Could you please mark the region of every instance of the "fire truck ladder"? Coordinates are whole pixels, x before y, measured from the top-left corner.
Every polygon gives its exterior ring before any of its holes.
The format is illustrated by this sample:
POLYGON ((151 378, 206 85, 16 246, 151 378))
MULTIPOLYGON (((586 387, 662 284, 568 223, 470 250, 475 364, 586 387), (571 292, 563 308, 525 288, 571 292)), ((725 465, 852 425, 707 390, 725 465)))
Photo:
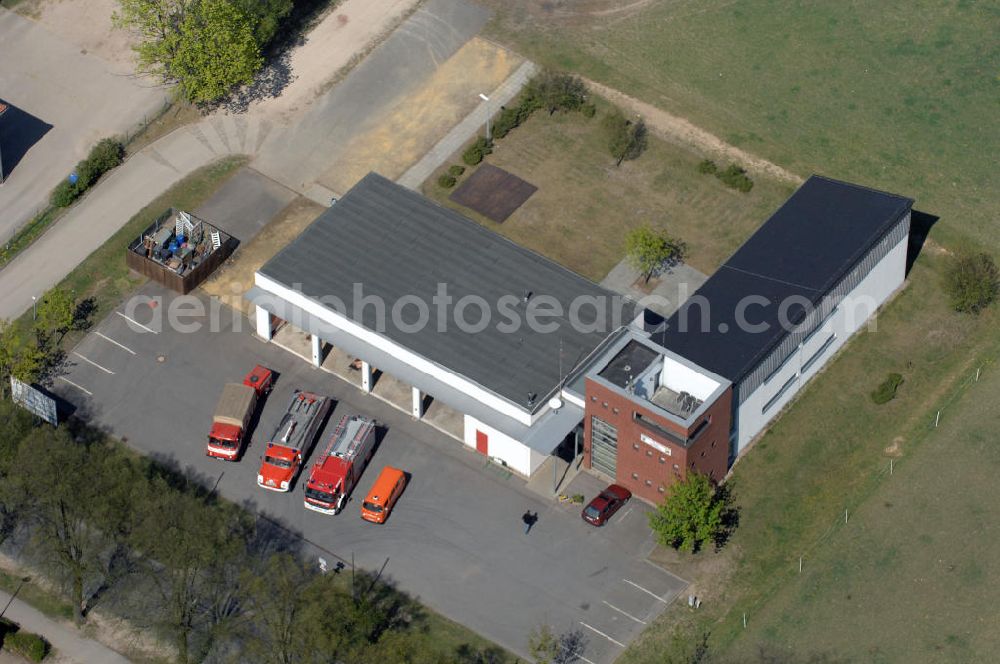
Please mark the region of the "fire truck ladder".
POLYGON ((359 448, 373 427, 373 422, 364 418, 353 416, 344 416, 338 424, 323 455, 324 459, 330 456, 335 456, 348 460, 353 460, 356 456, 359 448), (354 422, 358 423, 357 431, 344 449, 339 449, 344 442, 343 438, 348 432, 350 426, 354 422))

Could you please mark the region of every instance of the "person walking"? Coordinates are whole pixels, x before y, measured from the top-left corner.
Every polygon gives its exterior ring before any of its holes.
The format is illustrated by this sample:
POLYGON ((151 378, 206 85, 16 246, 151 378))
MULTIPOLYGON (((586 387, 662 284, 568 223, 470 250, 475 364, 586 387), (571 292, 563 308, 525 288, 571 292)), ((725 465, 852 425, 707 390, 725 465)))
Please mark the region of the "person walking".
POLYGON ((522 516, 522 520, 525 525, 525 534, 527 535, 530 531, 532 527, 538 519, 537 512, 533 514, 529 509, 522 516))

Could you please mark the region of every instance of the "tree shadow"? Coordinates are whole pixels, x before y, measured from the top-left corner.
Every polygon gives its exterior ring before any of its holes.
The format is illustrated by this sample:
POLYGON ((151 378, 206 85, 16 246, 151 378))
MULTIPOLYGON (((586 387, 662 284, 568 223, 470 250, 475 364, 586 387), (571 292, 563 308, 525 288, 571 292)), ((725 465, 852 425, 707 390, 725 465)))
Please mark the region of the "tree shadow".
POLYGON ((268 63, 256 74, 252 83, 242 87, 217 105, 230 113, 237 114, 242 114, 247 112, 251 104, 267 99, 279 97, 286 87, 296 78, 293 74, 291 68, 291 49, 288 48, 269 59, 268 63))
POLYGON ((4 100, 0 98, 0 104, 6 105, 7 109, 0 118, 0 155, 2 170, 0 174, 0 181, 5 180, 31 148, 43 138, 54 126, 49 124, 4 100))
POLYGON ((716 551, 720 550, 728 543, 738 526, 740 519, 740 508, 734 505, 734 481, 730 481, 717 487, 716 500, 722 503, 723 507, 721 518, 722 526, 713 537, 713 543, 716 551))
POLYGON ((935 215, 914 209, 911 213, 911 221, 905 273, 909 275, 913 265, 919 256, 933 225, 939 221, 940 217, 935 215))

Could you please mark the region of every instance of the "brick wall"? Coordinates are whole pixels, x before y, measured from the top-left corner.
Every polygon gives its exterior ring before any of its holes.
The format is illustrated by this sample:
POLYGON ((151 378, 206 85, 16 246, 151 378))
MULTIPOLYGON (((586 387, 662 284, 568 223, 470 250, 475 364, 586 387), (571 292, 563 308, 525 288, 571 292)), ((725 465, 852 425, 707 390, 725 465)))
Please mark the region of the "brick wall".
POLYGON ((692 463, 697 471, 709 475, 718 482, 725 475, 727 468, 732 394, 731 389, 725 391, 688 430, 644 406, 641 400, 633 400, 601 385, 588 378, 586 382, 586 409, 584 439, 584 466, 591 468, 591 417, 596 417, 615 427, 618 433, 618 440, 615 481, 648 502, 660 503, 674 481, 685 476, 692 463), (689 449, 681 443, 705 421, 709 421, 689 449), (679 440, 672 440, 670 435, 661 430, 674 434, 679 440), (643 419, 637 420, 636 413, 643 419))

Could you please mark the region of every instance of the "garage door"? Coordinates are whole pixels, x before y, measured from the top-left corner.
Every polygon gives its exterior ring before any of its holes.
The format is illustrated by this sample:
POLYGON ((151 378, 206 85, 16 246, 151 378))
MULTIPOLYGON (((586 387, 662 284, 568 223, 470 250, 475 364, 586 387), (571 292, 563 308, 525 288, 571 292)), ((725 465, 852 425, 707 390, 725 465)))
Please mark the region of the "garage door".
POLYGON ((592 417, 591 425, 591 463, 594 468, 614 478, 616 474, 617 442, 618 435, 615 427, 596 417, 592 417))

